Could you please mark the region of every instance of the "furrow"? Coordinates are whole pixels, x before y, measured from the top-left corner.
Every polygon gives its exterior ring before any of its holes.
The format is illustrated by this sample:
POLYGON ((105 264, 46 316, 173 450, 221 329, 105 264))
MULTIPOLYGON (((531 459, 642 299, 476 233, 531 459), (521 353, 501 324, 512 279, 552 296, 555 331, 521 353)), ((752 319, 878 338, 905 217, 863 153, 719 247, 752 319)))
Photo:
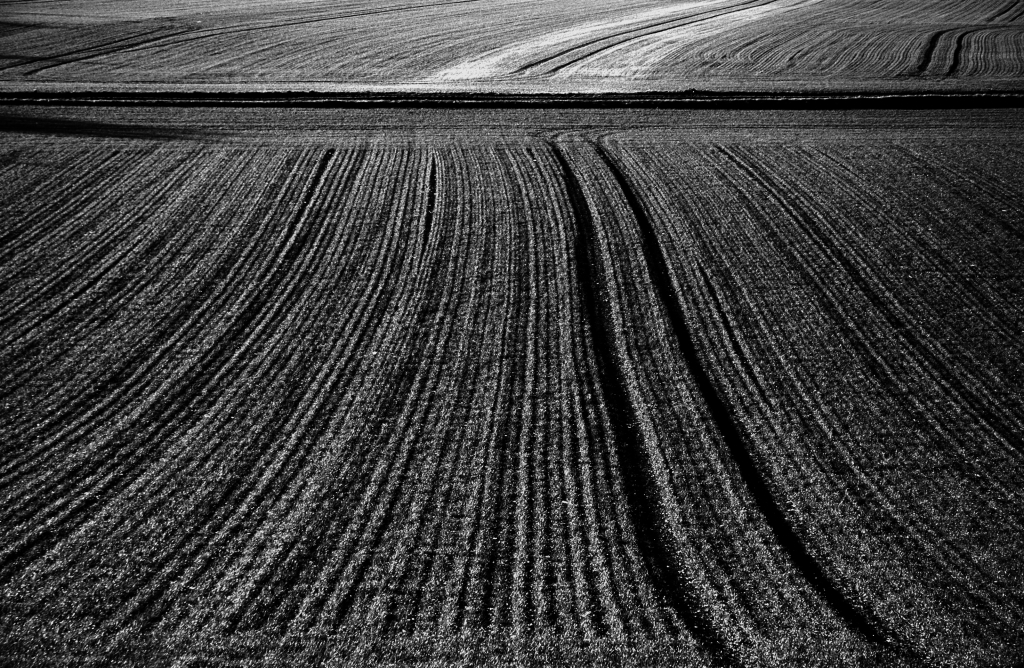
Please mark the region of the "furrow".
MULTIPOLYGON (((325 397, 330 396, 331 374, 339 372, 338 368, 324 367, 302 395, 286 403, 273 421, 264 425, 261 436, 268 441, 282 443, 280 450, 286 453, 269 468, 275 474, 267 479, 276 491, 263 490, 268 516, 263 521, 279 526, 306 490, 306 484, 298 482, 308 466, 310 452, 324 426, 325 397)), ((336 244, 333 236, 339 228, 329 224, 307 206, 302 215, 316 220, 317 235, 289 275, 289 293, 279 301, 289 306, 272 317, 265 329, 271 333, 269 342, 257 332, 251 338, 255 345, 273 350, 286 348, 289 344, 284 337, 299 336, 309 327, 316 311, 312 307, 304 308, 304 304, 313 297, 294 277, 310 276, 326 265, 324 258, 336 244)), ((258 379, 262 385, 288 384, 286 380, 277 378, 292 369, 291 373, 301 373, 300 360, 286 357, 275 367, 270 365, 274 355, 254 355, 257 367, 233 369, 231 376, 258 379)), ((348 169, 331 170, 331 175, 322 174, 315 187, 316 199, 324 206, 358 174, 363 155, 358 154, 348 162, 348 169)), ((239 397, 226 391, 218 393, 228 406, 239 397)), ((155 605, 147 614, 147 623, 151 624, 159 615, 149 614, 161 609, 155 605)), ((221 411, 212 410, 210 414, 218 415, 221 411)), ((296 387, 304 383, 291 381, 296 387)), ((157 595, 151 595, 151 600, 155 602, 157 595)), ((236 388, 238 381, 230 381, 236 388)), ((151 605, 139 606, 144 609, 151 605)))
MULTIPOLYGON (((100 479, 90 483, 88 478, 79 496, 84 495, 85 490, 89 490, 89 502, 84 506, 72 506, 68 511, 61 511, 65 518, 61 525, 61 533, 65 534, 72 529, 67 525, 68 512, 79 518, 84 517, 86 510, 101 499, 112 494, 114 489, 122 487, 129 481, 124 478, 115 477, 117 468, 113 468, 100 479)), ((293 235, 290 241, 295 241, 299 230, 303 228, 305 215, 312 197, 312 192, 316 190, 332 155, 328 155, 319 164, 313 186, 307 192, 299 208, 293 235)), ((52 536, 48 534, 46 540, 31 538, 14 553, 10 559, 5 558, 5 577, 12 577, 17 565, 24 562, 26 551, 30 549, 37 551, 42 544, 50 544, 52 536)), ((297 253, 293 244, 287 243, 280 260, 290 257, 293 262, 297 253)), ((120 463, 115 459, 109 461, 108 467, 124 467, 127 463, 120 463)), ((255 300, 256 307, 261 308, 268 302, 263 300, 255 300)), ((131 458, 136 462, 140 461, 141 453, 137 453, 131 458)), ((188 385, 183 391, 191 394, 192 386, 188 385)), ((242 318, 242 322, 247 324, 253 317, 242 318)), ((276 289, 278 281, 271 281, 272 289, 276 289)), ((282 266, 278 263, 274 270, 279 273, 282 266)), ((161 423, 169 426, 173 421, 161 423)), ((247 341, 253 341, 250 335, 247 341)))
MULTIPOLYGON (((679 18, 675 18, 602 36, 577 44, 546 57, 522 65, 513 72, 514 75, 521 75, 564 57, 576 51, 619 38, 624 38, 612 44, 604 45, 595 50, 543 71, 543 74, 552 74, 584 59, 589 58, 603 51, 641 36, 656 34, 687 25, 712 19, 741 9, 722 11, 715 10, 679 18)), ((738 4, 745 9, 747 5, 767 4, 777 0, 747 0, 738 4)))
MULTIPOLYGON (((911 522, 901 531, 907 531, 913 540, 918 541, 927 554, 932 555, 935 545, 941 545, 941 541, 924 538, 921 533, 932 533, 914 521, 912 515, 908 518, 897 508, 893 507, 891 500, 887 498, 886 491, 870 480, 864 479, 864 486, 876 493, 893 517, 911 522)), ((901 381, 899 372, 887 363, 884 355, 880 354, 856 327, 851 333, 857 334, 850 339, 862 352, 864 359, 872 365, 872 371, 890 380, 893 385, 899 386, 901 381)), ((753 182, 761 185, 786 212, 787 216, 798 223, 802 220, 800 211, 792 208, 777 188, 773 186, 768 176, 760 174, 744 161, 738 168, 753 182)), ((909 638, 902 638, 900 632, 887 624, 887 635, 894 638, 900 638, 906 645, 902 647, 907 652, 924 657, 927 653, 918 642, 909 638)), ((824 297, 834 302, 837 310, 835 316, 840 322, 861 320, 863 316, 856 318, 846 312, 843 306, 847 299, 832 295, 824 297)), ((723 149, 722 150, 733 164, 744 159, 736 155, 736 149, 723 149)), ((968 593, 974 605, 984 608, 991 607, 987 601, 968 593)), ((851 464, 850 474, 856 478, 864 478, 865 474, 856 464, 851 464)), ((810 258, 797 258, 793 260, 799 265, 809 264, 810 258)), ((814 240, 815 236, 805 228, 804 231, 814 240)), ((780 243, 785 244, 790 242, 780 238, 780 243)), ((921 410, 927 414, 927 408, 921 406, 921 410)), ((828 292, 828 287, 822 286, 823 291, 828 292)))
POLYGON ((684 623, 689 631, 705 645, 712 655, 731 662, 739 661, 735 642, 705 613, 702 599, 694 584, 685 575, 688 569, 679 559, 683 551, 667 525, 671 521, 664 497, 670 494, 654 472, 654 464, 637 427, 639 421, 617 362, 618 356, 607 316, 603 313, 604 281, 593 250, 595 236, 590 210, 581 186, 561 147, 553 142, 549 145, 559 165, 576 225, 575 238, 572 243, 584 317, 587 322, 596 363, 600 395, 608 409, 613 438, 623 476, 624 490, 641 550, 650 576, 664 601, 684 623))
POLYGON ((999 22, 1003 16, 1008 14, 1019 4, 1021 0, 1008 0, 1003 6, 997 9, 987 21, 994 23, 999 22))
MULTIPOLYGON (((335 350, 327 358, 349 360, 346 364, 336 365, 332 364, 324 365, 317 384, 326 386, 324 393, 329 396, 334 394, 344 377, 358 377, 350 367, 359 358, 350 352, 354 349, 360 349, 363 338, 371 331, 370 327, 378 322, 386 293, 381 291, 382 285, 379 280, 371 280, 366 300, 359 300, 361 306, 353 316, 352 326, 355 330, 351 336, 338 338, 335 350), (321 384, 325 373, 330 374, 321 384)), ((256 525, 260 520, 250 515, 258 511, 254 505, 256 497, 231 499, 241 492, 229 489, 230 495, 220 506, 237 507, 233 517, 225 516, 219 522, 216 534, 206 544, 199 540, 195 549, 209 553, 209 549, 215 550, 230 545, 229 541, 247 525, 256 525)), ((320 404, 323 408, 316 405, 306 409, 300 407, 285 417, 289 420, 315 420, 314 425, 326 416, 326 404, 320 404)), ((194 582, 206 572, 212 564, 205 558, 197 568, 184 559, 181 567, 192 571, 186 578, 194 582)), ((366 451, 352 453, 354 457, 347 462, 349 467, 358 467, 366 456, 366 451)), ((348 181, 343 181, 338 190, 348 190, 356 172, 350 167, 348 181)), ((327 263, 323 266, 343 265, 342 258, 335 256, 335 263, 327 263)), ((349 475, 343 470, 338 473, 338 480, 348 479, 349 475)), ((328 518, 338 511, 332 507, 324 510, 328 518)), ((385 264, 370 260, 369 267, 381 267, 385 264)), ((321 557, 317 548, 313 564, 318 563, 321 557)), ((330 530, 320 542, 329 541, 332 534, 330 530)), ((343 416, 348 411, 338 409, 343 416)), ((321 431, 324 426, 314 427, 321 431)), ((257 464, 256 470, 264 468, 257 464)), ((293 432, 296 439, 299 432, 293 432)), ((338 503, 345 497, 338 497, 338 503)), ((295 605, 301 602, 300 596, 295 605)), ((381 249, 386 252, 387 246, 381 249)))
POLYGON ((622 190, 637 222, 643 242, 643 252, 649 272, 649 279, 655 287, 679 342, 679 346, 716 429, 721 435, 735 461, 759 509, 794 565, 814 588, 847 623, 872 642, 880 643, 889 641, 880 621, 868 610, 853 603, 809 552, 796 527, 790 522, 748 445, 749 437, 744 436, 700 358, 660 243, 643 206, 627 178, 604 147, 595 144, 596 149, 622 190))
MULTIPOLYGON (((347 12, 321 17, 289 21, 274 21, 256 25, 198 30, 187 30, 157 37, 124 47, 120 47, 99 53, 85 55, 43 67, 26 73, 31 76, 44 70, 121 52, 138 51, 193 43, 203 39, 214 38, 260 31, 338 21, 345 19, 396 13, 420 9, 481 2, 483 0, 448 0, 447 2, 423 4, 353 13, 347 12), (183 36, 179 41, 174 39, 183 36)), ((68 57, 63 55, 39 58, 38 61, 68 57)), ((71 56, 81 52, 74 52, 66 55, 71 56)), ((1 69, 9 69, 15 66, 9 66, 1 69)))
POLYGON ((926 74, 934 58, 939 41, 946 34, 953 32, 953 29, 945 29, 933 32, 926 43, 916 68, 916 74, 921 75, 926 74))
MULTIPOLYGON (((938 342, 926 340, 916 327, 907 325, 913 321, 898 304, 893 304, 874 286, 879 283, 864 267, 860 266, 827 235, 818 233, 806 225, 800 213, 790 208, 794 219, 826 254, 842 267, 845 272, 885 320, 893 332, 905 339, 921 358, 930 374, 940 386, 948 386, 952 394, 989 426, 998 437, 1008 446, 1024 452, 1024 443, 1020 441, 1021 424, 997 411, 998 402, 985 391, 984 387, 972 387, 952 366, 951 357, 938 342)), ((738 166, 757 182, 762 183, 771 193, 779 190, 770 183, 770 177, 756 173, 750 166, 733 156, 738 166)))
POLYGON ((622 45, 654 35, 658 35, 684 27, 698 25, 748 10, 754 7, 767 6, 779 0, 748 0, 748 2, 740 3, 739 8, 730 9, 723 11, 710 12, 695 19, 680 22, 673 25, 658 26, 653 30, 645 29, 619 35, 624 38, 610 44, 606 44, 588 53, 577 56, 547 70, 545 74, 554 74, 622 45))
POLYGON ((977 30, 966 30, 958 34, 953 47, 953 51, 950 59, 950 63, 945 73, 946 77, 954 76, 959 70, 962 53, 964 39, 970 34, 977 32, 977 30))

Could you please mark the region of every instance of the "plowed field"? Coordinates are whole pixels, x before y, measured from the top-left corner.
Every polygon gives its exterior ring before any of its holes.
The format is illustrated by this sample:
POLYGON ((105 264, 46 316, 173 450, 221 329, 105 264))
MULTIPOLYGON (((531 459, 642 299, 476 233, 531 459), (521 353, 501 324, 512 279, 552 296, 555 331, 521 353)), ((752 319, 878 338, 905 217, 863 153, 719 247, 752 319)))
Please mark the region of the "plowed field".
MULTIPOLYGON (((1024 336, 1024 122, 1020 110, 848 111, 595 109, 80 107, 9 106, 0 125, 0 543, 0 661, 13 665, 722 665, 1007 665, 1024 658, 1024 336)), ((473 67, 558 72, 618 62, 611 29, 673 71, 697 47, 676 44, 688 21, 718 21, 737 53, 756 12, 845 12, 846 2, 706 4, 649 3, 643 21, 594 2, 591 28, 496 52, 473 67)), ((245 33, 229 21, 187 30, 141 7, 112 43, 103 3, 83 4, 74 59, 9 60, 11 69, 78 73, 190 58, 225 72, 245 33), (153 61, 125 54, 149 48, 153 61)), ((882 67, 980 73, 1014 66, 979 55, 1011 31, 935 28, 924 65, 912 47, 882 67)), ((324 32, 346 23, 320 3, 267 3, 266 12, 321 18, 324 32)), ((853 28, 836 38, 862 55, 844 60, 845 72, 883 62, 853 28)), ((354 33, 351 72, 372 72, 371 37, 354 33)), ((795 45, 779 29, 756 62, 771 68, 795 45)), ((1010 25, 1024 12, 1011 2, 972 5, 1010 25)), ((1 39, 43 45, 37 29, 13 28, 1 39)), ((320 67, 301 43, 277 54, 320 67)), ((457 40, 435 59, 439 71, 463 49, 457 40)), ((976 18, 934 11, 950 27, 976 18)), ((25 2, 11 12, 44 12, 45 2, 25 2)), ((497 20, 498 36, 526 30, 497 20)), ((467 1, 443 12, 483 11, 467 1)), ((492 34, 462 35, 475 48, 492 34)))
POLYGON ((758 0, 456 0, 250 0, 246 2, 169 0, 19 0, 5 3, 0 14, 0 83, 32 89, 64 85, 180 87, 232 86, 297 90, 380 87, 487 90, 860 90, 1016 90, 1024 73, 1024 4, 1019 0, 758 0))

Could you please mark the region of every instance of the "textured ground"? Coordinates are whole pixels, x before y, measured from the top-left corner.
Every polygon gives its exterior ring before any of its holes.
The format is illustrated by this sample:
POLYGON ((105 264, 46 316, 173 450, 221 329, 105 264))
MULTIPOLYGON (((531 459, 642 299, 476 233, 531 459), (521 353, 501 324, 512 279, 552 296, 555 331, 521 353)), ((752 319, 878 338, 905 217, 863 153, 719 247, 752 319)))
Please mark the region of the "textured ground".
POLYGON ((1024 72, 1024 0, 383 0, 13 0, 0 8, 0 665, 277 666, 335 665, 1004 666, 1024 662, 1024 195, 1024 72))
POLYGON ((668 0, 393 0, 252 0, 246 2, 167 0, 21 0, 5 3, 0 16, 0 88, 64 86, 229 86, 301 89, 386 87, 442 89, 529 90, 835 90, 980 90, 1018 88, 1024 69, 1024 1, 1015 0, 709 0, 683 2, 668 0))
POLYGON ((0 660, 15 665, 105 665, 115 658, 142 665, 473 664, 608 665, 1006 665, 1023 657, 1024 398, 1020 391, 1024 321, 1024 129, 1020 110, 858 111, 59 108, 7 107, 0 161, 0 444, 0 660))

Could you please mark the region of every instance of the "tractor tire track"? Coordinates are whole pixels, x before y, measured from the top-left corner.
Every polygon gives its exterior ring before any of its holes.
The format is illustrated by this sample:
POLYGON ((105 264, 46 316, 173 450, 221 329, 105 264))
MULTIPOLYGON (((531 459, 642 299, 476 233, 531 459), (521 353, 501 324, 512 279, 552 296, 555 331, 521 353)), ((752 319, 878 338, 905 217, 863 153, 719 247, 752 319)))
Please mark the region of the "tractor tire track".
MULTIPOLYGON (((621 188, 637 223, 643 243, 643 253, 651 282, 664 306, 688 369, 692 375, 716 429, 726 444, 761 513, 794 565, 808 582, 850 627, 872 642, 880 644, 891 642, 892 636, 873 613, 854 603, 809 552, 797 529, 789 520, 748 445, 750 438, 743 433, 701 359, 680 300, 661 245, 637 193, 614 159, 602 145, 594 144, 595 148, 621 188)), ((714 296, 710 281, 705 274, 706 286, 714 296)), ((719 311, 724 312, 719 302, 719 311)))
POLYGON ((713 10, 692 16, 671 19, 598 37, 572 46, 540 59, 526 63, 512 72, 513 75, 522 75, 530 72, 579 50, 619 38, 624 38, 612 44, 604 45, 595 50, 553 67, 544 70, 539 73, 549 75, 608 49, 648 35, 657 34, 688 25, 696 24, 757 6, 770 4, 779 0, 747 0, 738 4, 739 9, 713 10))
MULTIPOLYGON (((1003 415, 992 408, 998 404, 994 397, 988 395, 983 388, 973 388, 964 381, 959 373, 950 372, 948 360, 952 357, 942 349, 937 342, 928 341, 914 328, 909 328, 902 325, 909 320, 900 307, 885 300, 874 286, 871 277, 826 235, 821 234, 802 223, 803 228, 828 257, 838 263, 895 332, 907 341, 911 348, 917 351, 937 383, 941 385, 948 385, 952 394, 981 420, 988 424, 996 435, 1011 448, 1024 452, 1024 444, 1021 440, 1022 423, 1003 415)), ((754 181, 761 184, 770 192, 779 193, 780 189, 772 182, 771 177, 756 172, 742 159, 730 154, 731 159, 754 181)), ((791 211, 794 221, 804 221, 800 214, 784 203, 791 211)), ((778 201, 783 202, 782 196, 777 194, 778 201)))
POLYGON ((653 471, 653 463, 637 427, 638 419, 617 360, 617 353, 608 317, 603 311, 605 280, 594 250, 595 236, 590 210, 582 187, 561 146, 552 141, 549 146, 558 163, 575 220, 574 257, 584 316, 589 327, 597 371, 598 389, 608 410, 613 439, 622 471, 623 485, 640 548, 650 576, 658 592, 690 632, 720 661, 733 664, 739 660, 735 641, 704 613, 703 601, 694 584, 685 578, 687 568, 678 561, 683 551, 666 527, 667 515, 660 497, 666 494, 653 471))
MULTIPOLYGON (((903 529, 921 548, 924 554, 933 555, 937 545, 941 551, 946 551, 943 541, 936 538, 934 530, 915 520, 913 515, 906 519, 892 503, 884 488, 872 480, 864 478, 864 473, 853 463, 848 478, 861 478, 863 485, 892 516, 902 523, 909 520, 903 529)), ((770 177, 756 171, 736 149, 723 147, 718 149, 750 179, 772 193, 772 197, 786 210, 788 216, 795 221, 802 221, 802 213, 787 202, 782 190, 770 177)), ((850 336, 850 340, 872 365, 872 372, 889 379, 894 384, 898 382, 898 372, 887 364, 883 355, 873 348, 859 333, 857 336, 850 336)), ((907 639, 892 624, 881 624, 887 637, 898 643, 899 647, 916 660, 923 660, 927 653, 925 648, 907 639)), ((998 620, 999 616, 988 598, 969 591, 965 594, 978 609, 987 610, 998 620)), ((837 310, 834 317, 841 319, 855 319, 849 314, 844 312, 841 304, 836 304, 837 310)), ((936 564, 939 570, 945 572, 951 569, 950 564, 938 560, 936 564)), ((818 244, 819 235, 801 225, 807 235, 818 244)), ((968 570, 978 567, 967 560, 961 560, 968 570)), ((904 332, 907 328, 899 327, 893 331, 904 332)), ((799 258, 794 258, 794 262, 798 267, 801 262, 799 258)), ((779 244, 786 244, 785 240, 780 237, 779 244)))

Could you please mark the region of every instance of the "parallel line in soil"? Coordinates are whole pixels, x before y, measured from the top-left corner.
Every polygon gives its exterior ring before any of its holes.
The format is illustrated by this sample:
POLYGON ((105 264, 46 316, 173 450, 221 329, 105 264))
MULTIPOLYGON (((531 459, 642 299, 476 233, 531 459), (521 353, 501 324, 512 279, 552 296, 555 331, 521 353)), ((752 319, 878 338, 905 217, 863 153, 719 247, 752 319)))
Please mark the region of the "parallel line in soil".
POLYGON ((726 639, 720 636, 713 622, 702 614, 699 597, 674 562, 675 540, 663 530, 664 519, 660 517, 656 502, 649 497, 657 494, 658 483, 651 471, 652 466, 637 428, 638 418, 617 360, 608 317, 603 311, 600 291, 603 284, 593 247, 596 234, 591 212, 582 188, 561 147, 553 141, 549 146, 559 165, 575 219, 576 229, 573 249, 584 316, 589 326, 600 391, 606 405, 622 475, 622 480, 639 545, 650 576, 658 592, 691 633, 708 647, 712 655, 732 661, 734 650, 726 639))
POLYGON ((664 307, 684 358, 715 427, 728 447, 758 508, 767 521, 778 541, 802 575, 843 619, 866 638, 877 643, 885 643, 886 639, 877 622, 852 604, 808 551, 793 525, 788 521, 750 449, 726 402, 721 396, 701 358, 675 288, 664 252, 644 207, 635 190, 614 159, 603 146, 595 145, 597 151, 621 188, 639 227, 649 278, 664 307))

